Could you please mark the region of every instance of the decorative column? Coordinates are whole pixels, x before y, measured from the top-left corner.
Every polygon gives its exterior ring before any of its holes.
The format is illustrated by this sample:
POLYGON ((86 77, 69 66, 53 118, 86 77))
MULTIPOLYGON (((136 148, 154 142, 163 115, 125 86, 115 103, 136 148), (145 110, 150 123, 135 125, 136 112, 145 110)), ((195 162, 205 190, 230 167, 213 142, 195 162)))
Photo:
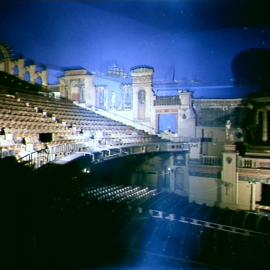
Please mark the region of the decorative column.
POLYGON ((250 184, 251 193, 250 198, 250 210, 253 211, 255 210, 256 206, 256 183, 255 181, 251 181, 250 184))
POLYGON ((255 122, 257 126, 259 123, 259 115, 260 111, 258 110, 256 110, 255 117, 255 122))
POLYGON ((262 141, 264 142, 268 141, 268 111, 266 110, 263 111, 263 116, 262 131, 262 141))

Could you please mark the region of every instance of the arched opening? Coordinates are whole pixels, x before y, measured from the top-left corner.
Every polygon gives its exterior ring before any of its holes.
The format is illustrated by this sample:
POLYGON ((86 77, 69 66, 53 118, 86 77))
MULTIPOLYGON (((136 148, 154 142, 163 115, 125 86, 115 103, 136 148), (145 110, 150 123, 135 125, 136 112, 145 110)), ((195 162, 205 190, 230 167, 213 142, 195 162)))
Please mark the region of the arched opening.
POLYGON ((141 120, 145 120, 145 106, 146 94, 145 90, 140 90, 138 93, 138 119, 141 120))
POLYGON ((40 76, 36 79, 36 84, 41 85, 42 85, 42 80, 40 76))
POLYGON ((19 75, 19 69, 17 65, 15 65, 13 69, 13 75, 18 77, 19 75))
POLYGON ((77 87, 72 87, 71 92, 71 100, 74 101, 78 101, 79 103, 80 99, 80 91, 79 87, 75 86, 77 87))
POLYGON ((26 71, 24 75, 24 80, 28 82, 30 82, 30 75, 29 71, 26 71))
POLYGON ((268 184, 262 184, 262 192, 261 196, 262 196, 260 204, 270 206, 270 185, 268 184))

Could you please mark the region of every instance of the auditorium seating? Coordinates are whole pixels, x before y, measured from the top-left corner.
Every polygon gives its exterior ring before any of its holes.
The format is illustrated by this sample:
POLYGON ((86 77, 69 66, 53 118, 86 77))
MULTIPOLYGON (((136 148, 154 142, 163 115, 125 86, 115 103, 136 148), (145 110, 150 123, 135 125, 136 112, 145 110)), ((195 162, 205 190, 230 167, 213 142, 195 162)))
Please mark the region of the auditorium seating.
POLYGON ((142 131, 107 118, 87 109, 78 106, 67 100, 61 98, 59 99, 54 98, 48 93, 37 92, 11 88, 2 86, 0 90, 0 128, 3 129, 5 134, 1 136, 0 140, 1 156, 14 155, 18 157, 22 156, 26 153, 36 151, 45 147, 45 143, 52 145, 66 143, 91 142, 92 145, 111 146, 120 145, 141 144, 156 141, 160 141, 159 137, 148 134, 142 131), (42 134, 51 134, 51 139, 44 141, 41 137, 42 134))
POLYGON ((240 267, 245 267, 245 269, 266 269, 267 263, 267 246, 268 240, 261 238, 255 238, 218 230, 182 223, 160 219, 151 220, 147 219, 145 221, 133 220, 124 228, 127 230, 123 233, 127 236, 130 235, 130 241, 128 247, 131 249, 141 250, 162 256, 183 260, 194 261, 201 263, 210 264, 214 267, 214 265, 237 269, 243 269, 240 267))
POLYGON ((97 203, 107 203, 108 205, 112 205, 116 204, 118 208, 120 205, 125 206, 126 209, 132 209, 132 206, 138 206, 135 204, 139 201, 140 203, 149 199, 157 194, 155 189, 149 189, 148 187, 128 186, 119 185, 111 184, 113 185, 99 186, 93 186, 85 189, 84 191, 74 192, 60 196, 54 199, 54 207, 62 212, 64 209, 64 205, 66 205, 65 209, 72 209, 77 211, 82 208, 88 207, 97 203))
MULTIPOLYGON (((91 233, 97 239, 103 239, 102 245, 106 246, 107 229, 113 226, 111 220, 117 220, 119 228, 116 238, 124 242, 124 249, 168 258, 178 261, 194 261, 198 263, 226 268, 241 269, 243 263, 253 269, 265 265, 270 237, 250 236, 231 231, 227 231, 216 228, 210 228, 190 223, 177 221, 182 217, 197 219, 262 232, 269 232, 270 218, 243 211, 234 211, 227 209, 221 209, 217 207, 211 207, 193 202, 189 202, 186 198, 173 193, 159 191, 140 186, 109 184, 97 184, 93 182, 76 190, 72 188, 69 192, 60 192, 52 201, 51 205, 57 219, 63 217, 63 227, 67 226, 67 231, 75 229, 65 221, 70 214, 70 219, 77 222, 77 218, 86 216, 90 217, 88 223, 78 223, 76 229, 85 230, 79 233, 82 238, 87 237, 89 226, 95 220, 103 215, 100 229, 96 228, 91 233), (151 217, 148 213, 150 209, 174 214, 175 220, 151 217)), ((108 244, 112 239, 108 238, 108 244)))

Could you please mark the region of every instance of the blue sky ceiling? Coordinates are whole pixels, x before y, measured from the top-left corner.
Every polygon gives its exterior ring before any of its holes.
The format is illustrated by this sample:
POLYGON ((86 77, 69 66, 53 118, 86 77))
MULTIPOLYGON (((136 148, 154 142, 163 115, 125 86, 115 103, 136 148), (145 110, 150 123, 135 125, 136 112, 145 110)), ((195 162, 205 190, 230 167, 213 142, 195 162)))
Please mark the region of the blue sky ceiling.
MULTIPOLYGON (((0 13, 0 39, 9 44, 16 52, 21 53, 37 62, 51 66, 55 69, 67 66, 81 66, 92 72, 105 72, 110 67, 115 64, 123 68, 127 71, 133 66, 143 64, 153 66, 155 70, 155 81, 176 80, 184 82, 197 81, 199 85, 204 87, 197 96, 217 96, 223 91, 220 86, 226 86, 223 96, 231 94, 235 96, 235 79, 232 70, 233 60, 244 51, 252 49, 270 50, 270 32, 269 23, 270 17, 267 13, 267 1, 196 1, 192 0, 186 1, 112 1, 101 0, 93 1, 4 1, 0 13)), ((198 93, 195 86, 194 91, 198 93)))

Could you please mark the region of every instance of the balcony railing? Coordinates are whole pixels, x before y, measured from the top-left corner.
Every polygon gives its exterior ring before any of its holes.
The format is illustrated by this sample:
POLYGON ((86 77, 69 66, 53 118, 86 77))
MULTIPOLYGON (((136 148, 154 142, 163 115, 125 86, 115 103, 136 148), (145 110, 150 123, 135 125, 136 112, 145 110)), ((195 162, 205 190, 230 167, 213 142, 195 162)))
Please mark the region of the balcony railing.
POLYGON ((270 159, 256 158, 244 157, 240 157, 238 160, 238 167, 241 168, 245 168, 262 169, 270 169, 270 159))
POLYGON ((220 166, 222 165, 222 161, 221 157, 215 156, 204 155, 200 155, 200 158, 198 159, 192 159, 190 160, 190 164, 197 165, 214 166, 220 166))
POLYGON ((206 165, 219 166, 222 164, 222 159, 220 157, 216 156, 210 156, 202 155, 200 158, 200 162, 202 165, 206 165))
POLYGON ((26 156, 20 158, 18 161, 34 167, 35 169, 40 167, 46 164, 47 163, 57 159, 71 154, 75 152, 90 151, 90 150, 86 145, 81 143, 77 144, 73 143, 75 144, 65 144, 57 145, 36 151, 26 155, 26 156))
POLYGON ((19 162, 22 162, 34 167, 35 169, 40 167, 46 164, 46 163, 54 161, 70 155, 77 152, 85 152, 91 154, 99 154, 99 158, 96 158, 101 162, 107 159, 112 158, 119 157, 123 155, 130 155, 147 153, 154 152, 185 152, 189 151, 189 145, 184 143, 161 142, 159 143, 150 143, 128 144, 116 146, 106 145, 92 145, 85 143, 78 143, 62 144, 49 147, 31 153, 19 159, 19 162))

